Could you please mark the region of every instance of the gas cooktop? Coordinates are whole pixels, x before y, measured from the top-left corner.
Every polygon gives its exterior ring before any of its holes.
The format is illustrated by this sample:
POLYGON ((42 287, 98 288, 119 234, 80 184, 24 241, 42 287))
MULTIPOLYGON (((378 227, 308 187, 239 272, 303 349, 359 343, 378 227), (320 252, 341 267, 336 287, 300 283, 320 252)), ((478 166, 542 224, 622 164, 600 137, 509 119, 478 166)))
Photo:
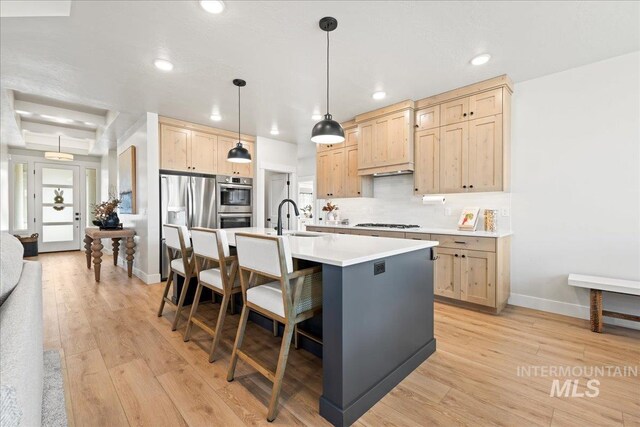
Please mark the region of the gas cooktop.
POLYGON ((357 224, 354 226, 359 227, 384 228, 395 228, 400 229, 419 228, 419 226, 417 225, 403 224, 392 224, 370 223, 363 223, 361 224, 357 224))

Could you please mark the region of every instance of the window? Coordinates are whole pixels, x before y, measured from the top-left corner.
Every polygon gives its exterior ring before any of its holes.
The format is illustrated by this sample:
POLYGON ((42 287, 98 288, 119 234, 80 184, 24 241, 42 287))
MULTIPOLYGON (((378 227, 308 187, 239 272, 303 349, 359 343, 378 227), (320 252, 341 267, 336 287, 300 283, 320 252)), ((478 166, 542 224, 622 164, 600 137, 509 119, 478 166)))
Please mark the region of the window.
POLYGON ((13 170, 13 228, 14 232, 23 231, 28 229, 28 167, 27 163, 15 163, 13 170))

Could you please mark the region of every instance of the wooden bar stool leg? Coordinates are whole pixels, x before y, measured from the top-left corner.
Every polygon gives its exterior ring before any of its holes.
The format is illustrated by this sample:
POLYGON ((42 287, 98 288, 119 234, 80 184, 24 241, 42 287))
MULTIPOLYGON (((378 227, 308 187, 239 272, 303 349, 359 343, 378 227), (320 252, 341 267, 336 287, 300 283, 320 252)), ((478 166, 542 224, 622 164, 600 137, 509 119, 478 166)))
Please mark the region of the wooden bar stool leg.
POLYGON ((284 374, 289 353, 292 337, 295 327, 292 323, 288 323, 285 327, 279 358, 270 401, 267 418, 270 422, 274 420, 276 416, 279 396, 281 389, 284 374))
POLYGON ((195 294, 194 299, 188 320, 186 329, 183 340, 186 342, 190 340, 191 333, 193 324, 192 320, 196 314, 202 290, 202 284, 198 283, 195 294))
POLYGON ((297 323, 294 328, 294 334, 293 338, 294 342, 294 347, 295 349, 299 349, 299 341, 298 328, 297 323))
POLYGON ((602 313, 603 309, 602 304, 602 290, 592 289, 590 291, 590 311, 591 331, 601 333, 603 329, 603 317, 602 313))
POLYGON ((276 337, 278 336, 278 322, 275 320, 274 319, 272 324, 273 332, 273 336, 276 337))
POLYGON ((233 381, 234 377, 235 370, 238 358, 237 351, 241 348, 244 336, 249 313, 249 310, 245 304, 242 309, 241 316, 239 323, 237 334, 228 370, 227 381, 233 381))
POLYGON ((214 362, 215 359, 214 354, 222 333, 223 326, 226 315, 226 311, 230 301, 230 295, 226 294, 223 297, 220 307, 220 309, 216 325, 215 332, 213 339, 212 344, 209 355, 209 362, 214 362))
POLYGON ((179 299, 175 314, 175 317, 172 323, 172 331, 175 331, 177 328, 181 313, 184 302, 190 282, 191 277, 190 275, 185 278, 182 290, 179 299))
POLYGON ((173 270, 170 270, 164 290, 160 306, 157 315, 159 317, 161 317, 165 304, 169 289, 173 280, 173 276, 174 276, 173 270))

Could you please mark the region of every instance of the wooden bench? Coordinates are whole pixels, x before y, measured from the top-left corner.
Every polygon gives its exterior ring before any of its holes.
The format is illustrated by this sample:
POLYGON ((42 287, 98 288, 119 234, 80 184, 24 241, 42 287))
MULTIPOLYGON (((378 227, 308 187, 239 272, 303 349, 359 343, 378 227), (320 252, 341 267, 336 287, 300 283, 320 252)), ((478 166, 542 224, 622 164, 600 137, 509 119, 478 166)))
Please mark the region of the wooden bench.
POLYGON ((640 322, 640 316, 611 311, 603 310, 602 295, 603 291, 629 295, 640 296, 640 281, 634 281, 582 275, 574 274, 570 274, 568 280, 568 285, 590 289, 590 311, 591 331, 600 333, 603 329, 603 316, 611 317, 633 321, 640 322))

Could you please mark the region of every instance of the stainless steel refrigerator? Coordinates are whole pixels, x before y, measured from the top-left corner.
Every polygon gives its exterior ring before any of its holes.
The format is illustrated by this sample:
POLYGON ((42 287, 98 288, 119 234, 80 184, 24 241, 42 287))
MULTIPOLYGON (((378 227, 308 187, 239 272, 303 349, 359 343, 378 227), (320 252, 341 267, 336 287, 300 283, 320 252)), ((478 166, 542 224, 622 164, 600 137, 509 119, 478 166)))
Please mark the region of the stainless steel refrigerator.
POLYGON ((160 199, 161 221, 160 235, 161 239, 161 274, 163 281, 169 274, 169 263, 165 241, 164 231, 162 225, 167 224, 185 225, 190 229, 194 227, 216 228, 217 219, 216 214, 216 184, 215 177, 211 176, 192 174, 168 173, 166 172, 160 175, 160 199))

